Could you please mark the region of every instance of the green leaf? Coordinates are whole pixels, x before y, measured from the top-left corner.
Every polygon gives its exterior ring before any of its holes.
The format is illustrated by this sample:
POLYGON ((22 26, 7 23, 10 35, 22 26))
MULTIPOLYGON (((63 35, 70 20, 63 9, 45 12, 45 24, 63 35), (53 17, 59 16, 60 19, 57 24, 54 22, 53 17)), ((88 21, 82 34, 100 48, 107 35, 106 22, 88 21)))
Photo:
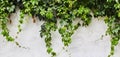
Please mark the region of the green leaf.
POLYGON ((84 12, 84 7, 82 6, 80 6, 78 10, 78 13, 81 14, 84 12))
POLYGON ((113 39, 112 41, 112 45, 116 45, 115 46, 117 45, 119 41, 113 39))
POLYGON ((40 12, 41 15, 44 16, 46 12, 44 9, 40 8, 41 11, 40 12))
POLYGON ((47 11, 46 16, 48 19, 52 19, 53 17, 53 13, 52 12, 48 12, 47 11))
POLYGON ((50 53, 53 55, 51 56, 56 56, 56 53, 54 52, 50 53))
POLYGON ((114 4, 115 9, 119 9, 120 8, 120 4, 119 3, 115 3, 117 4, 114 4))
POLYGON ((14 39, 10 36, 9 36, 5 38, 7 39, 5 40, 10 41, 14 41, 14 39))
POLYGON ((60 34, 64 33, 67 29, 66 27, 62 27, 64 28, 60 28, 59 31, 60 34))
POLYGON ((120 12, 118 12, 118 17, 120 17, 120 12))
POLYGON ((48 49, 47 47, 47 52, 50 53, 51 53, 53 49, 49 47, 48 49))

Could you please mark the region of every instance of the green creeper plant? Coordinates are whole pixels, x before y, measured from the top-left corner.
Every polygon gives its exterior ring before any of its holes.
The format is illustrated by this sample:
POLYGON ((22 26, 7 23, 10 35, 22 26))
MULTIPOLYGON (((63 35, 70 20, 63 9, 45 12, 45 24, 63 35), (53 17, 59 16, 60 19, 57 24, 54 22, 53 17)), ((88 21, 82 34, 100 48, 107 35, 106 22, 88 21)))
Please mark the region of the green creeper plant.
POLYGON ((1 4, 0 9, 0 20, 1 24, 2 32, 1 32, 4 37, 5 37, 7 41, 14 41, 14 39, 9 35, 9 31, 7 27, 7 23, 9 18, 8 17, 10 14, 11 13, 14 11, 15 7, 16 6, 12 4, 14 3, 7 1, 9 0, 3 0, 5 1, 1 0, 0 1, 0 6, 1 4))
POLYGON ((22 31, 21 25, 24 23, 24 15, 27 14, 32 17, 34 18, 35 16, 39 18, 40 21, 46 21, 41 25, 40 36, 45 39, 46 46, 48 54, 52 54, 50 55, 53 57, 57 55, 55 51, 53 50, 51 40, 52 42, 51 32, 54 31, 58 30, 61 35, 62 41, 64 45, 65 46, 69 46, 69 45, 72 41, 71 37, 78 28, 80 26, 88 26, 91 22, 91 17, 92 17, 91 13, 95 14, 94 15, 94 17, 100 17, 98 16, 105 17, 105 23, 107 24, 108 28, 106 32, 106 36, 108 33, 111 37, 111 51, 108 57, 112 57, 110 56, 114 55, 114 51, 115 47, 118 43, 120 38, 120 1, 118 0, 81 0, 83 1, 79 0, 0 0, 0 22, 2 30, 2 35, 9 41, 13 41, 14 39, 9 33, 9 29, 7 27, 7 23, 9 19, 8 17, 11 13, 15 12, 15 9, 18 8, 20 9, 20 17, 18 27, 18 33, 22 31), (73 21, 78 18, 83 22, 82 24, 78 23, 77 24, 73 24, 73 21), (59 25, 61 26, 57 26, 57 23, 61 24, 59 25), (60 20, 60 22, 57 21, 60 20))

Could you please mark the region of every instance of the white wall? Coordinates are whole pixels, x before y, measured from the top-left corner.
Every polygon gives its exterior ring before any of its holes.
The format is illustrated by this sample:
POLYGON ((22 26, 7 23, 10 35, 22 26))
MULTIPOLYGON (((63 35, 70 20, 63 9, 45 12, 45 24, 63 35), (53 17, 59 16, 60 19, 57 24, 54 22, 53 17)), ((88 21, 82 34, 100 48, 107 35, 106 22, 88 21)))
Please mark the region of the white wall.
MULTIPOLYGON (((79 28, 74 34, 72 37, 72 42, 69 47, 68 47, 65 49, 69 51, 67 53, 64 49, 63 51, 63 43, 62 43, 60 35, 58 31, 52 32, 52 38, 53 36, 52 41, 53 45, 52 46, 57 53, 57 56, 55 57, 107 57, 110 51, 110 37, 108 36, 104 36, 103 38, 100 36, 105 35, 105 31, 107 30, 107 26, 106 25, 102 19, 101 17, 101 20, 95 19, 97 18, 92 18, 92 21, 90 25, 86 27, 79 27, 79 28)), ((26 47, 24 48, 20 48, 13 42, 7 42, 4 37, 3 38, 1 34, 0 37, 0 57, 51 57, 49 56, 51 55, 47 54, 45 45, 44 40, 44 38, 42 38, 39 36, 40 32, 38 31, 40 31, 40 27, 43 22, 44 21, 40 21, 37 19, 36 18, 37 22, 35 23, 32 22, 32 18, 27 16, 25 17, 25 21, 26 20, 22 26, 22 30, 23 29, 21 33, 17 35, 17 33, 16 35, 18 29, 17 28, 19 16, 19 11, 15 12, 17 13, 12 14, 10 19, 12 20, 12 24, 8 23, 8 26, 10 31, 10 35, 14 37, 15 38, 16 36, 19 37, 14 40, 17 41, 22 47, 26 47)), ((120 57, 120 51, 119 47, 120 49, 120 44, 116 48, 114 57, 120 57)), ((75 21, 76 22, 79 20, 75 21)))

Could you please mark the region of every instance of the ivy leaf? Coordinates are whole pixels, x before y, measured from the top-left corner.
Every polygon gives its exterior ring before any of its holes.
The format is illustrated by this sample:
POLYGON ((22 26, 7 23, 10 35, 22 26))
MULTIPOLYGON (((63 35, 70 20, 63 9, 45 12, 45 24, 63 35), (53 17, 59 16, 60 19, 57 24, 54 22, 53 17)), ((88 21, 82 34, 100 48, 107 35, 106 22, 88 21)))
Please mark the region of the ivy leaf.
POLYGON ((119 9, 120 8, 120 4, 119 3, 115 3, 117 4, 114 4, 115 9, 119 9))
POLYGON ((56 53, 54 52, 50 53, 54 56, 56 56, 56 53))
POLYGON ((10 41, 14 41, 14 39, 10 36, 9 36, 5 38, 7 39, 5 40, 10 41))
POLYGON ((53 17, 53 13, 52 12, 48 12, 47 11, 46 16, 48 19, 52 19, 53 17))
POLYGON ((85 8, 84 11, 85 14, 87 14, 91 11, 87 8, 85 8))
POLYGON ((49 47, 48 49, 47 47, 47 52, 50 53, 51 53, 53 49, 49 47))
POLYGON ((77 10, 75 10, 77 9, 73 10, 73 12, 72 12, 74 16, 77 14, 77 10))
POLYGON ((84 7, 82 6, 80 6, 78 10, 78 13, 81 14, 84 12, 84 7))
POLYGON ((3 36, 8 36, 8 35, 7 31, 3 30, 2 33, 3 36))
POLYGON ((112 2, 114 0, 107 0, 107 2, 112 2))
POLYGON ((118 12, 118 17, 120 17, 120 12, 118 12))
POLYGON ((74 30, 78 29, 78 28, 80 25, 80 23, 78 23, 74 26, 74 30))
POLYGON ((40 12, 41 15, 44 16, 46 12, 44 9, 40 8, 41 11, 40 12))
POLYGON ((38 0, 30 0, 32 4, 33 5, 38 4, 38 0))
POLYGON ((22 18, 21 20, 20 18, 19 23, 22 24, 23 22, 22 18))
POLYGON ((114 39, 111 40, 113 46, 114 44, 116 46, 117 45, 119 41, 114 39))
POLYGON ((110 56, 114 54, 114 46, 112 44, 111 49, 110 55, 111 54, 110 56))
POLYGON ((67 29, 66 27, 62 27, 64 28, 60 28, 59 31, 60 34, 64 33, 67 29))
POLYGON ((7 7, 7 10, 10 12, 14 11, 15 7, 13 4, 11 7, 7 7))
POLYGON ((70 44, 68 42, 64 42, 64 46, 68 46, 70 44))

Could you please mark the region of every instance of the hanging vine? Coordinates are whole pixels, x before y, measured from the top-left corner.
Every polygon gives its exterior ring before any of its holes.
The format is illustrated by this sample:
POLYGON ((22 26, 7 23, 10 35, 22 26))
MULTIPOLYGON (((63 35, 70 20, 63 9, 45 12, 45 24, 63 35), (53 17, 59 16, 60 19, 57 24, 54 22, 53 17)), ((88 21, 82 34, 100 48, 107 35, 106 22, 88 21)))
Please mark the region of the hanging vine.
MULTIPOLYGON (((68 45, 72 42, 71 37, 79 26, 86 26, 90 24, 91 20, 91 13, 95 14, 94 15, 94 17, 100 17, 98 16, 104 17, 105 15, 105 22, 108 26, 108 28, 106 32, 107 35, 108 33, 111 37, 111 50, 110 55, 107 56, 110 57, 113 55, 114 55, 114 51, 115 47, 118 43, 120 38, 120 1, 118 0, 81 0, 83 1, 79 0, 28 0, 0 0, 0 19, 2 31, 2 35, 6 38, 6 40, 10 41, 14 41, 14 37, 13 39, 12 36, 9 35, 9 31, 7 27, 7 23, 9 19, 8 16, 12 13, 16 11, 14 10, 18 7, 20 10, 20 17, 18 27, 18 33, 17 31, 18 35, 22 30, 21 26, 24 22, 24 15, 27 14, 32 17, 33 17, 34 20, 35 15, 37 18, 38 16, 40 21, 41 20, 45 21, 41 27, 40 34, 41 37, 45 39, 46 46, 47 50, 48 53, 52 55, 52 57, 56 56, 56 52, 53 50, 51 40, 52 42, 51 32, 54 31, 58 30, 61 35, 62 39, 61 39, 65 47, 66 46, 70 46, 68 45), (78 23, 74 25, 73 22, 73 21, 78 18, 80 18, 81 22, 82 20, 83 22, 82 24, 78 23), (57 23, 61 24, 60 25, 60 27, 57 26, 57 23), (60 20, 60 22, 57 21, 60 20)), ((34 21, 33 21, 34 23, 36 22, 34 21)))
POLYGON ((15 7, 16 6, 12 4, 14 3, 8 1, 8 0, 1 1, 1 0, 0 1, 0 6, 1 4, 0 9, 0 20, 1 24, 2 32, 1 32, 4 37, 5 37, 7 41, 14 41, 14 39, 9 35, 9 31, 7 27, 7 23, 9 18, 8 17, 10 14, 11 13, 14 11, 15 7))

